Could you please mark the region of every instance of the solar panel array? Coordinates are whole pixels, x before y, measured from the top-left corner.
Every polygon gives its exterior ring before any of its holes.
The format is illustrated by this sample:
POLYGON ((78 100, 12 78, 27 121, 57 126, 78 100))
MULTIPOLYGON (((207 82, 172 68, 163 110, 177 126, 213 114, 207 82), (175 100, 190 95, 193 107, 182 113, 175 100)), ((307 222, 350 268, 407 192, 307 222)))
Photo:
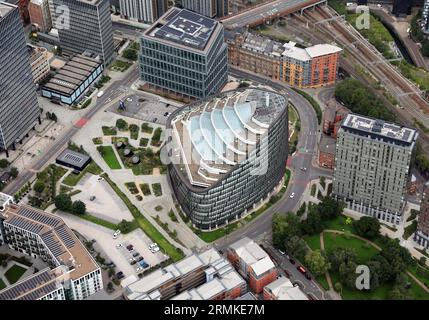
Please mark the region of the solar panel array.
MULTIPOLYGON (((7 289, 0 293, 0 300, 14 300, 23 294, 53 279, 53 277, 49 270, 46 270, 41 272, 30 278, 28 278, 24 281, 14 286, 7 289)), ((54 285, 55 287, 55 282, 54 285)))
POLYGON ((53 281, 44 286, 39 288, 24 296, 18 299, 21 300, 35 300, 39 299, 44 296, 58 289, 55 281, 53 281))
POLYGON ((55 258, 57 258, 66 252, 60 241, 54 235, 52 230, 42 235, 41 237, 45 244, 49 249, 51 251, 55 258))
POLYGON ((63 222, 62 221, 62 220, 57 218, 50 215, 45 214, 27 207, 21 207, 18 212, 19 215, 26 217, 30 219, 55 228, 56 227, 63 222))
POLYGON ((64 160, 65 159, 69 161, 78 163, 82 162, 83 158, 79 156, 74 154, 68 153, 64 156, 64 160))
POLYGON ((13 216, 11 220, 8 223, 12 225, 30 232, 37 234, 42 230, 44 226, 38 223, 30 221, 24 218, 17 216, 13 216))
POLYGON ((61 240, 66 246, 69 249, 73 247, 76 243, 75 241, 70 234, 69 230, 68 229, 65 225, 61 225, 55 229, 56 232, 59 236, 61 240))

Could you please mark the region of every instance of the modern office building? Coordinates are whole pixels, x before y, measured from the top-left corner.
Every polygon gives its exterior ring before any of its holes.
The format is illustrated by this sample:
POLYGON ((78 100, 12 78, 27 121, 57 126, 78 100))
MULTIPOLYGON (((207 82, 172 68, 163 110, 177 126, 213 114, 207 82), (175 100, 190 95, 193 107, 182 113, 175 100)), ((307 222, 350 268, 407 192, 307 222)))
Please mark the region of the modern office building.
POLYGON ((216 96, 199 101, 179 109, 172 113, 167 122, 167 127, 172 134, 167 139, 167 152, 172 162, 168 165, 171 185, 175 195, 183 210, 190 218, 195 227, 206 230, 216 228, 244 216, 273 195, 283 178, 288 154, 288 100, 283 96, 275 92, 251 88, 242 90, 224 92, 216 96))
POLYGON ((58 216, 38 210, 28 206, 17 205, 13 203, 13 197, 0 193, 1 208, 0 213, 0 243, 4 243, 11 249, 35 258, 41 258, 48 266, 44 269, 17 282, 0 291, 0 300, 82 300, 102 289, 103 285, 100 268, 86 249, 73 232, 58 216))
POLYGON ((63 103, 69 105, 77 103, 84 93, 89 89, 91 85, 97 82, 101 78, 104 68, 102 63, 98 59, 94 59, 83 55, 77 55, 72 58, 61 68, 57 72, 42 88, 41 92, 43 97, 45 97, 56 103, 63 103))
POLYGON ((406 201, 406 196, 411 156, 418 134, 414 129, 399 126, 395 124, 354 114, 348 114, 338 132, 335 157, 335 165, 333 179, 333 195, 340 199, 344 200, 348 208, 393 224, 398 224, 401 220, 406 201))
POLYGON ((294 285, 287 277, 281 277, 264 287, 263 294, 263 299, 266 300, 310 300, 301 289, 298 285, 294 285))
POLYGON ((275 281, 278 275, 278 271, 268 254, 256 243, 247 237, 245 237, 240 240, 230 245, 227 249, 227 257, 231 264, 236 268, 243 278, 247 280, 252 291, 257 294, 262 293, 265 286, 275 281))
POLYGON ((15 143, 20 142, 37 123, 40 118, 40 109, 38 105, 36 94, 36 88, 34 83, 31 69, 29 52, 27 48, 25 35, 19 13, 18 7, 5 2, 0 2, 0 151, 5 150, 7 155, 9 147, 15 149, 15 143))
POLYGON ((261 74, 274 80, 278 80, 283 81, 292 86, 300 88, 314 88, 334 84, 336 80, 339 64, 340 48, 329 44, 319 44, 305 48, 298 48, 294 42, 282 43, 271 40, 267 37, 261 36, 247 32, 242 33, 228 33, 228 53, 229 63, 233 66, 261 74))
POLYGON ((31 23, 36 26, 39 31, 44 32, 49 32, 52 27, 52 22, 50 10, 49 5, 49 0, 31 0, 28 7, 30 19, 31 23))
POLYGON ((420 207, 420 212, 418 216, 418 220, 417 229, 414 235, 414 240, 420 245, 429 250, 429 184, 426 184, 424 190, 422 200, 420 207))
POLYGON ((166 300, 170 299, 177 300, 214 300, 233 299, 243 294, 247 291, 246 283, 237 273, 228 261, 219 254, 215 249, 211 248, 199 254, 194 254, 176 263, 157 270, 126 286, 124 293, 125 298, 129 300, 166 300))
POLYGON ((203 98, 218 93, 227 81, 227 47, 224 41, 224 30, 222 25, 216 21, 187 10, 174 7, 168 11, 147 30, 142 34, 141 40, 140 75, 146 89, 155 91, 161 94, 188 101, 198 98, 203 98))
POLYGON ((59 27, 60 21, 61 20, 57 19, 56 25, 63 54, 74 55, 89 52, 101 58, 105 66, 112 62, 114 55, 114 47, 112 23, 110 15, 110 7, 109 0, 54 0, 54 7, 55 11, 59 6, 67 6, 70 15, 69 26, 65 27, 59 27))
POLYGON ((30 60, 34 83, 37 84, 48 76, 50 72, 50 65, 48 59, 48 52, 46 48, 41 47, 37 47, 28 44, 27 46, 30 56, 30 60))
POLYGON ((177 6, 181 7, 200 14, 211 18, 218 17, 222 17, 228 14, 228 0, 179 0, 175 2, 177 6))
POLYGON ((167 0, 119 0, 120 10, 120 14, 122 18, 128 19, 136 21, 148 23, 152 23, 165 13, 167 6, 167 0))

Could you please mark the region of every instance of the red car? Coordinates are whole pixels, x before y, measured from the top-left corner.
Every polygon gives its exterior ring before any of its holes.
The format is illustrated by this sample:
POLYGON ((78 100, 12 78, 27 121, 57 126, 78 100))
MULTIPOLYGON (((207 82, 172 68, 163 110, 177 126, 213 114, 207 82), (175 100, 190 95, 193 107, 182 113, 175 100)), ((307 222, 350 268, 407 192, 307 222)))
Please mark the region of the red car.
POLYGON ((133 245, 129 244, 131 245, 129 245, 126 247, 128 251, 132 251, 134 249, 133 245))

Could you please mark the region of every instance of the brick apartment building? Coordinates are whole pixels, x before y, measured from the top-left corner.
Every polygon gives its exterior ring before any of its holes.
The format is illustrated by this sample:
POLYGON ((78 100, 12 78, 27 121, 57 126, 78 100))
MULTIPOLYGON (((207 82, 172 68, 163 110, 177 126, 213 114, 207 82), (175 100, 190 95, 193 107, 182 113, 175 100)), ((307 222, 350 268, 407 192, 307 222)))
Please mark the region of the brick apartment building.
POLYGON ((340 48, 329 44, 320 44, 305 48, 300 48, 293 42, 283 43, 274 41, 266 37, 253 34, 248 32, 242 33, 227 33, 228 53, 229 63, 234 66, 260 74, 275 80, 283 81, 292 86, 300 88, 315 88, 328 85, 331 85, 335 83, 339 64, 340 48))
POLYGON ((246 237, 229 246, 227 250, 227 258, 238 271, 248 282, 250 288, 254 293, 258 294, 262 292, 264 287, 275 280, 278 275, 278 271, 273 262, 266 252, 257 244, 252 240, 246 237))
POLYGON ((302 291, 299 286, 293 285, 289 278, 281 277, 276 280, 268 285, 264 287, 263 294, 263 299, 266 300, 310 300, 302 291))
POLYGON ((422 201, 421 204, 420 213, 418 217, 418 221, 417 230, 414 234, 414 240, 419 244, 428 249, 429 247, 429 186, 427 183, 424 190, 422 201))

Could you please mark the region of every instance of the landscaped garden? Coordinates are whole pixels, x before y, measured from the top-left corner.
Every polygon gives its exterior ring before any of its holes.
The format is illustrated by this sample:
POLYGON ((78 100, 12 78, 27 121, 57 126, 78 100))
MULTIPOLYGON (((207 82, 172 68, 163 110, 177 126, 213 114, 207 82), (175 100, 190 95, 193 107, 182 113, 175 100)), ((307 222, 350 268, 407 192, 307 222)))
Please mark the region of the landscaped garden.
POLYGON ((153 184, 152 185, 152 189, 154 193, 155 196, 158 197, 162 195, 162 188, 160 183, 155 183, 153 184))
POLYGON ((151 175, 154 168, 159 168, 164 167, 160 159, 160 155, 159 151, 155 152, 150 148, 136 148, 130 145, 128 145, 121 148, 117 148, 117 151, 125 168, 131 169, 135 175, 151 175), (138 158, 138 162, 133 162, 138 158))
POLYGON ((27 269, 23 267, 16 264, 15 264, 9 268, 5 273, 4 275, 10 284, 13 284, 17 282, 27 270, 27 269))
POLYGON ((123 72, 125 71, 133 64, 122 60, 117 59, 110 65, 109 69, 113 71, 116 71, 123 72))
POLYGON ((103 158, 108 166, 112 169, 120 169, 122 168, 120 164, 112 147, 113 146, 98 146, 97 149, 100 154, 103 158))
POLYGON ((94 175, 98 175, 102 173, 103 172, 101 168, 96 164, 94 160, 93 160, 86 166, 87 167, 78 174, 76 174, 72 172, 67 175, 62 182, 64 184, 68 186, 76 186, 82 177, 87 173, 93 174, 94 175))

